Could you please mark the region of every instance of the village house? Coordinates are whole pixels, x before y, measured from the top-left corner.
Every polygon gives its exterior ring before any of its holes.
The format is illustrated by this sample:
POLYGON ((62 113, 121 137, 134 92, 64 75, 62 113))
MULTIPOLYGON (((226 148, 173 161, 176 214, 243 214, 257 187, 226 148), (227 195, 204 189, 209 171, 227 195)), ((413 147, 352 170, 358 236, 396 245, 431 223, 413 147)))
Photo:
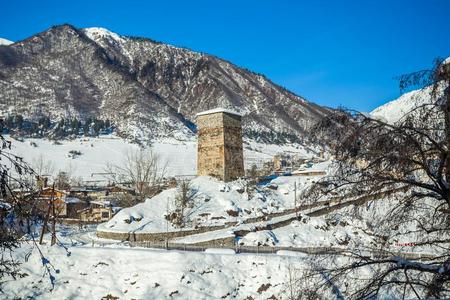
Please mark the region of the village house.
POLYGON ((81 210, 77 212, 79 216, 81 222, 95 222, 93 223, 105 222, 111 219, 114 215, 120 208, 114 209, 110 202, 104 201, 91 201, 90 206, 81 210))
POLYGON ((106 196, 112 197, 115 196, 126 196, 124 195, 136 196, 136 192, 135 189, 132 188, 119 185, 115 185, 113 186, 107 187, 107 191, 106 196))
POLYGON ((290 173, 299 168, 306 163, 307 163, 307 159, 296 154, 283 153, 279 153, 273 157, 273 172, 278 175, 282 175, 287 173, 291 174, 290 173))
POLYGON ((116 206, 120 199, 122 197, 126 195, 135 195, 134 189, 121 186, 111 186, 109 187, 75 187, 70 190, 70 195, 80 197, 90 204, 89 205, 81 208, 76 211, 77 218, 82 222, 95 223, 109 221, 120 208, 116 206))
POLYGON ((38 193, 36 201, 38 209, 42 212, 47 212, 50 202, 53 201, 55 208, 55 213, 57 217, 64 218, 78 218, 77 211, 78 211, 89 206, 89 203, 80 199, 76 197, 70 197, 68 192, 55 189, 51 187, 45 187, 38 193))
POLYGON ((277 171, 281 171, 288 167, 288 163, 289 157, 288 159, 287 155, 278 154, 273 157, 273 168, 275 172, 277 171))

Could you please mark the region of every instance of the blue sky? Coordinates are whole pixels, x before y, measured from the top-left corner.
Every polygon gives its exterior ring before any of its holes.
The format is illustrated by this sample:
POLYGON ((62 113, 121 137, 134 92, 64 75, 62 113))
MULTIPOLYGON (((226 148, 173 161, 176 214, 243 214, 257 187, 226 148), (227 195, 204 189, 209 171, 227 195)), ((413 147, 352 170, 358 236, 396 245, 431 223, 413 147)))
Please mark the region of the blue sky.
POLYGON ((395 76, 429 67, 436 57, 450 57, 450 0, 368 1, 242 1, 112 1, 42 1, 28 1, 0 0, 0 37, 18 41, 56 24, 69 23, 79 27, 104 27, 123 35, 141 36, 215 55, 252 70, 264 74, 273 81, 306 98, 319 104, 335 107, 340 105, 364 111, 368 111, 401 95, 395 76))

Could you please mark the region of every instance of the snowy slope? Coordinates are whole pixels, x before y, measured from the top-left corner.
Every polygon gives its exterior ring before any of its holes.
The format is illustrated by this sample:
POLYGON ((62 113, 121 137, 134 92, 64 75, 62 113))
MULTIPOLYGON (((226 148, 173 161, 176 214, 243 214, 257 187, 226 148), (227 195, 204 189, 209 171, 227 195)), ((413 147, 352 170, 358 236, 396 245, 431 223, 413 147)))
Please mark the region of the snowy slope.
POLYGON ((249 233, 239 240, 239 245, 262 246, 304 247, 345 247, 351 248, 365 246, 374 246, 373 238, 357 228, 360 222, 348 218, 348 220, 355 224, 346 224, 346 226, 332 224, 323 217, 315 217, 311 218, 303 215, 300 221, 294 221, 289 225, 269 231, 269 230, 258 231, 249 233))
POLYGON ((450 57, 449 57, 447 58, 443 61, 444 66, 446 64, 450 64, 450 57))
MULTIPOLYGON (((425 103, 430 103, 431 99, 431 94, 432 90, 431 87, 425 87, 425 88, 416 90, 406 93, 402 95, 398 98, 387 103, 373 110, 370 114, 372 117, 381 119, 389 123, 394 123, 400 120, 404 115, 408 113, 416 107, 421 105, 425 103)), ((442 64, 450 64, 450 57, 449 57, 443 61, 442 64)))
MULTIPOLYGON (((68 248, 68 253, 63 247, 49 246, 50 238, 47 234, 44 239, 45 243, 40 249, 47 260, 43 260, 36 249, 32 250, 30 244, 25 241, 12 255, 22 263, 21 268, 26 273, 25 277, 14 280, 7 278, 2 287, 4 293, 0 295, 1 299, 100 299, 109 295, 123 299, 292 299, 290 292, 301 293, 302 289, 300 279, 306 270, 318 262, 313 256, 291 251, 279 251, 275 254, 232 254, 232 249, 208 249, 204 252, 188 252, 170 251, 129 247, 119 243, 106 246, 98 243, 81 244, 62 231, 57 231, 58 239, 64 247, 68 248), (45 270, 46 265, 54 278, 52 287, 48 274, 45 270)), ((330 265, 343 262, 344 258, 321 256, 319 262, 330 265)), ((337 299, 328 286, 321 286, 322 299, 337 299)), ((313 231, 295 232, 309 238, 312 242, 317 238, 313 231)), ((317 219, 308 222, 319 230, 325 226, 323 221, 317 219)), ((379 298, 390 299, 391 291, 382 290, 379 298)), ((363 277, 370 277, 374 273, 369 269, 364 269, 363 277)), ((336 285, 344 292, 348 284, 336 285)), ((351 285, 358 284, 353 279, 351 285)))
POLYGON ((3 38, 0 38, 0 45, 9 45, 15 43, 11 41, 3 38))
MULTIPOLYGON (((305 177, 283 177, 279 179, 277 191, 266 188, 261 188, 254 191, 244 191, 245 182, 238 180, 233 182, 225 183, 210 177, 197 177, 191 181, 191 189, 197 192, 193 198, 192 208, 186 208, 187 223, 184 229, 189 230, 197 225, 204 226, 218 226, 233 222, 240 223, 246 219, 283 211, 294 207, 294 183, 296 180, 299 190, 312 184, 311 178, 305 177)), ((181 230, 167 221, 164 216, 176 210, 175 199, 178 192, 176 188, 171 188, 144 202, 133 207, 123 209, 109 221, 98 226, 98 231, 121 232, 151 233, 169 231, 176 231, 181 230)))
POLYGON ((431 100, 430 93, 432 88, 423 88, 425 89, 416 90, 406 93, 399 97, 399 98, 389 102, 377 108, 370 113, 371 117, 378 118, 389 123, 394 123, 400 120, 404 115, 408 113, 414 108, 431 100))

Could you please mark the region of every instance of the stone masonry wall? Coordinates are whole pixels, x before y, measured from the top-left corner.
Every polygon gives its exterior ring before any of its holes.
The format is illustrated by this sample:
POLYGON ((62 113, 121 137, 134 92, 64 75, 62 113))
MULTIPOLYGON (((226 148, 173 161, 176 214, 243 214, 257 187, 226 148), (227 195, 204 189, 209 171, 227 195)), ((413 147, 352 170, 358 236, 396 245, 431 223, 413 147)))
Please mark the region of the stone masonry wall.
POLYGON ((197 174, 200 176, 208 176, 208 175, 223 179, 224 173, 224 149, 223 140, 224 136, 223 123, 223 117, 221 113, 214 114, 197 116, 198 136, 198 146, 197 169, 197 174))
POLYGON ((200 176, 213 176, 225 181, 229 181, 239 177, 244 176, 243 149, 242 142, 242 137, 241 120, 240 116, 221 112, 197 116, 198 136, 198 147, 197 174, 200 176))
POLYGON ((241 177, 245 175, 243 156, 243 145, 242 136, 241 119, 239 116, 228 114, 223 114, 224 134, 224 156, 225 160, 224 179, 226 181, 232 180, 241 177))
POLYGON ((100 238, 110 239, 124 241, 140 241, 159 242, 163 242, 167 239, 169 239, 197 234, 225 228, 222 224, 221 226, 207 227, 201 227, 196 229, 188 230, 176 231, 162 232, 148 233, 120 232, 97 231, 96 235, 100 238))

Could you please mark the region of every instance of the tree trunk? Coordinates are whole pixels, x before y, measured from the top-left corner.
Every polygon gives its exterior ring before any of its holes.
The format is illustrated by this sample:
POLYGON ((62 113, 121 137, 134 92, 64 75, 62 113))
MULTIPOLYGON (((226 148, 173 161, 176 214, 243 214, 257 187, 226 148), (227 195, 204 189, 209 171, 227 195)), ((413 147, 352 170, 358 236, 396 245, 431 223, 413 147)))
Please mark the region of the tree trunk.
POLYGON ((450 208, 450 80, 446 80, 447 84, 447 88, 446 86, 444 90, 445 108, 445 130, 446 144, 446 148, 445 173, 445 185, 447 193, 446 194, 446 200, 449 210, 450 208))

